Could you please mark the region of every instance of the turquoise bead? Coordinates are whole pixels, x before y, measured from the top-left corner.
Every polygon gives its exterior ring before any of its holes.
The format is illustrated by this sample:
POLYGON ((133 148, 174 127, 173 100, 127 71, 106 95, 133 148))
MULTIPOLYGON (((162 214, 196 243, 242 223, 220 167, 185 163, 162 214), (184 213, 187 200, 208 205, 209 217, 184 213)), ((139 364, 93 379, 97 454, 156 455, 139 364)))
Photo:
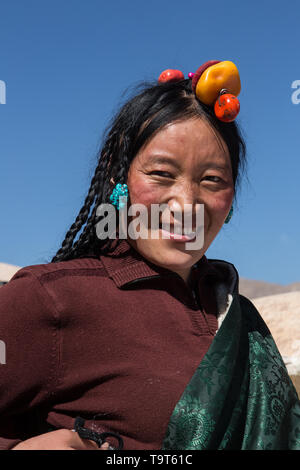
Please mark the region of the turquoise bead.
POLYGON ((225 224, 229 223, 230 219, 231 220, 233 213, 233 208, 231 205, 231 208, 226 218, 224 223, 227 223, 225 224))
MULTIPOLYGON (((122 196, 128 196, 128 188, 127 184, 125 184, 117 183, 110 197, 110 201, 114 204, 119 211, 119 197, 122 196)), ((124 207, 124 204, 122 204, 122 207, 124 207)))

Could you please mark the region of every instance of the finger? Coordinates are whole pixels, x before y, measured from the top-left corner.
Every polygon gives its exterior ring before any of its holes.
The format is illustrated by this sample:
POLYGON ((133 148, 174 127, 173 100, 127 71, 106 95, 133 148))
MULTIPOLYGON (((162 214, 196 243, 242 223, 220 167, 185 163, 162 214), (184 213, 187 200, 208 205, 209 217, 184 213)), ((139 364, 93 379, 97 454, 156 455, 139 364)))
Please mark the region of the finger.
POLYGON ((106 443, 102 444, 99 450, 109 450, 110 445, 109 444, 108 442, 104 442, 106 443))
POLYGON ((79 450, 109 450, 110 445, 109 442, 104 442, 99 449, 97 442, 87 439, 81 438, 77 432, 72 433, 77 435, 74 441, 74 437, 72 444, 76 446, 75 448, 79 450))
POLYGON ((97 443, 91 440, 87 439, 81 438, 78 433, 74 431, 70 431, 71 435, 70 437, 71 441, 70 440, 70 445, 73 449, 80 450, 99 450, 97 443))

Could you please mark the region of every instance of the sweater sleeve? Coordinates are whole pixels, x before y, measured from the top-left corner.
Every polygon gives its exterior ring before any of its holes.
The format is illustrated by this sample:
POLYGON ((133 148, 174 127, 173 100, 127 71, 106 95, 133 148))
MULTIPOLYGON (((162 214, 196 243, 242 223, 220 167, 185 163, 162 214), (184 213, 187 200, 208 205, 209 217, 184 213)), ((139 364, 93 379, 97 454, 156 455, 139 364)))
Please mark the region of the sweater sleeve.
POLYGON ((25 438, 23 425, 25 417, 30 419, 30 413, 36 413, 39 407, 47 406, 53 396, 57 381, 58 373, 59 344, 58 339, 58 317, 52 302, 46 290, 35 275, 35 267, 27 267, 18 271, 8 284, 0 288, 0 449, 9 449, 25 438))

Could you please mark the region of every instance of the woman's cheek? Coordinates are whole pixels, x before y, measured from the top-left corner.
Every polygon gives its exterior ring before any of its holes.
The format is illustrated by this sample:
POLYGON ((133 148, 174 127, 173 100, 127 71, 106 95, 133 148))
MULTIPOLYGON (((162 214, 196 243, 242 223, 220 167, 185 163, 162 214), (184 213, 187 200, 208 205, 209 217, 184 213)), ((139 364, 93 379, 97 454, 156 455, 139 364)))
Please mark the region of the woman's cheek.
POLYGON ((150 208, 151 204, 159 204, 161 192, 158 188, 148 185, 143 182, 136 182, 133 187, 129 190, 130 200, 131 204, 137 204, 137 203, 145 205, 145 206, 150 208))
POLYGON ((209 204, 212 210, 219 214, 226 213, 228 213, 232 204, 233 196, 233 192, 232 190, 228 190, 228 191, 220 193, 211 200, 209 204))
POLYGON ((228 193, 230 194, 225 194, 217 196, 210 200, 207 200, 205 204, 206 208, 205 209, 208 214, 209 226, 212 227, 212 225, 219 228, 223 225, 224 221, 230 210, 232 203, 233 197, 233 193, 228 193))

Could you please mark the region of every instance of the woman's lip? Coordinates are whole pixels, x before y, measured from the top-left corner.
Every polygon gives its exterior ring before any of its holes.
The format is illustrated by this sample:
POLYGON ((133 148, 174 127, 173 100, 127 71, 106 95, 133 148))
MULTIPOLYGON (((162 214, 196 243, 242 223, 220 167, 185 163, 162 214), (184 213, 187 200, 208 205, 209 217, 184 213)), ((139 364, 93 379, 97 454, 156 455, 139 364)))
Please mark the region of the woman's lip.
POLYGON ((196 234, 197 233, 193 232, 189 235, 180 235, 176 233, 170 232, 161 228, 160 229, 161 233, 167 236, 167 238, 175 241, 182 242, 188 242, 194 240, 196 236, 196 234))

